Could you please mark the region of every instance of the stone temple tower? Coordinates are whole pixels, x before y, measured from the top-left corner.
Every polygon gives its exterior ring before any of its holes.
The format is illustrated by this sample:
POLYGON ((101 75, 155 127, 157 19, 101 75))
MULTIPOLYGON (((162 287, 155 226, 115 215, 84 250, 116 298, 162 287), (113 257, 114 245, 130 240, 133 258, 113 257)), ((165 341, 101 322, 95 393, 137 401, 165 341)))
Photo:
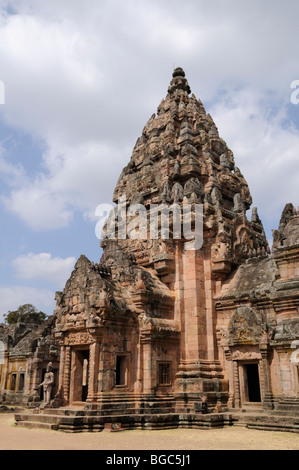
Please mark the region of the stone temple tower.
POLYGON ((2 328, 1 336, 6 347, 0 388, 17 398, 16 383, 27 386, 28 401, 36 400, 36 389, 46 358, 53 358, 55 369, 55 394, 49 406, 63 409, 15 415, 18 425, 46 424, 65 431, 115 429, 146 429, 219 426, 236 423, 260 429, 298 431, 299 409, 299 210, 291 203, 285 204, 277 230, 273 230, 273 245, 271 254, 256 207, 252 209, 249 221, 246 215, 252 203, 247 183, 235 164, 233 154, 219 134, 214 122, 200 101, 192 94, 183 70, 175 68, 167 94, 145 126, 115 187, 113 198, 115 205, 103 228, 101 243, 103 253, 99 262, 91 262, 83 254, 79 258, 63 291, 56 293, 56 307, 52 321, 32 336, 30 330, 15 344, 11 342, 11 330, 2 328), (37 342, 36 334, 43 330, 43 338, 37 342))
POLYGON ((81 256, 63 292, 57 294, 56 322, 55 335, 61 346, 61 358, 59 375, 60 393, 67 405, 86 399, 86 406, 96 407, 99 411, 112 413, 116 409, 125 413, 164 411, 192 411, 196 403, 205 400, 211 408, 217 403, 227 404, 228 397, 228 379, 219 350, 219 340, 216 329, 218 315, 214 300, 230 273, 247 260, 257 256, 267 257, 270 251, 256 208, 252 209, 251 221, 245 216, 252 203, 249 188, 241 172, 235 165, 233 154, 219 134, 215 124, 201 102, 192 94, 183 69, 175 68, 167 94, 147 123, 137 141, 128 164, 122 171, 114 191, 113 200, 116 206, 104 230, 102 242, 103 254, 99 264, 91 263, 86 257, 81 256), (183 229, 185 209, 190 208, 188 223, 194 232, 196 226, 196 208, 201 207, 200 244, 192 249, 183 229), (155 235, 151 231, 150 216, 161 212, 162 208, 168 208, 168 236, 164 237, 162 219, 158 219, 155 235), (133 226, 135 231, 135 237, 130 231, 133 226), (143 214, 143 227, 139 222, 143 214))

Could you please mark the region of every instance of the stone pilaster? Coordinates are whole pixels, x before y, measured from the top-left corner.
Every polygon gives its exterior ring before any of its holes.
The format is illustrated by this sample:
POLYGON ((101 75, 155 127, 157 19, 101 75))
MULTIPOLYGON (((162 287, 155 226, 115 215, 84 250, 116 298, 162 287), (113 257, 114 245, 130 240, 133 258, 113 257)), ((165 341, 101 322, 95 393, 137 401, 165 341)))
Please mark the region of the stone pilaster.
POLYGON ((142 343, 143 361, 143 393, 146 394, 151 394, 153 390, 152 375, 152 352, 151 350, 152 346, 151 339, 149 335, 147 335, 141 339, 142 343))
POLYGON ((225 349, 225 357, 227 365, 228 371, 228 382, 229 386, 228 395, 228 404, 227 402, 228 407, 232 408, 234 405, 234 367, 233 362, 231 356, 231 352, 229 349, 225 349))
POLYGON ((70 346, 66 346, 65 350, 64 363, 64 369, 63 386, 63 390, 65 403, 69 403, 70 383, 71 360, 71 348, 70 346))
POLYGON ((239 365, 237 360, 234 360, 233 363, 234 383, 234 400, 235 408, 239 408, 241 407, 240 390, 239 371, 239 365))
POLYGON ((263 376, 264 388, 263 407, 266 409, 273 409, 272 394, 271 384, 269 371, 268 358, 268 350, 267 345, 262 345, 261 343, 260 348, 260 349, 262 357, 262 366, 263 376))
POLYGON ((98 368, 99 360, 98 362, 99 354, 99 344, 96 342, 89 345, 89 364, 88 387, 88 392, 87 401, 89 402, 94 401, 96 397, 95 396, 97 392, 97 386, 98 368))

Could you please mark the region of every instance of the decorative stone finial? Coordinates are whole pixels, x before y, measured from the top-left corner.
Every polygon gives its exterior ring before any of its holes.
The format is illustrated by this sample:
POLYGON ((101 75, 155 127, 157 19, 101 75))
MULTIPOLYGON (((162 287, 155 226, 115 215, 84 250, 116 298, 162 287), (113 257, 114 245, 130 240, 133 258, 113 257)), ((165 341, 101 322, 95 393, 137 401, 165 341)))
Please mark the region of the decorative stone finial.
POLYGON ((183 69, 180 67, 178 67, 174 69, 173 74, 172 73, 173 78, 178 77, 178 76, 185 77, 185 73, 183 69))
POLYGON ((173 77, 170 83, 170 87, 168 88, 168 92, 171 94, 175 92, 177 90, 181 90, 185 92, 189 95, 191 92, 187 79, 185 78, 185 74, 184 70, 180 67, 177 67, 173 72, 172 77, 173 77))

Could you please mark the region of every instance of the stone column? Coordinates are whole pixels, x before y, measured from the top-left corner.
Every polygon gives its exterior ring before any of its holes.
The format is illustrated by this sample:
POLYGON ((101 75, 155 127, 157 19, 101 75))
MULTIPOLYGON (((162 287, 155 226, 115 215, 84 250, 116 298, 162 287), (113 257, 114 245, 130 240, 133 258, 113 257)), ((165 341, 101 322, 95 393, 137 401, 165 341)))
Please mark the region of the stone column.
POLYGON ((282 346, 278 346, 277 350, 279 361, 279 369, 281 381, 281 390, 282 396, 286 396, 290 395, 292 388, 292 381, 290 363, 288 350, 282 346))
POLYGON ((272 409, 273 407, 272 398, 272 394, 270 378, 268 364, 268 353, 267 346, 262 347, 260 344, 260 348, 262 359, 262 366, 264 382, 264 392, 263 403, 263 407, 267 409, 272 409))
POLYGON ((66 346, 65 350, 64 363, 64 370, 63 383, 64 399, 66 403, 69 403, 70 383, 71 353, 71 348, 70 346, 66 346))
MULTIPOLYGON (((100 353, 99 368, 98 370, 97 381, 98 382, 97 387, 98 392, 97 395, 100 400, 101 396, 106 393, 111 391, 115 384, 114 376, 113 371, 113 366, 114 354, 112 359, 112 354, 110 350, 103 348, 100 353)), ((103 346, 106 347, 108 346, 103 346)))
POLYGON ((234 394, 235 398, 234 402, 235 404, 235 408, 239 408, 241 407, 240 392, 239 374, 239 370, 238 361, 236 360, 233 361, 234 382, 234 394))
POLYGON ((97 384, 99 360, 99 343, 96 342, 89 345, 89 362, 88 385, 88 392, 87 401, 89 402, 94 401, 96 393, 97 393, 97 384))
POLYGON ((292 364, 291 365, 292 380, 293 386, 293 392, 296 397, 298 397, 299 395, 299 378, 298 376, 299 372, 298 365, 292 364))
POLYGON ((234 404, 234 369, 233 362, 231 356, 231 351, 225 348, 224 352, 226 361, 227 361, 228 375, 229 389, 228 400, 228 404, 227 402, 228 407, 232 408, 234 404))
POLYGON ((7 389, 8 383, 9 365, 9 352, 6 350, 4 353, 4 357, 3 372, 3 376, 2 374, 3 380, 3 391, 7 389))
POLYGON ((213 298, 215 291, 214 281, 212 279, 212 272, 211 259, 204 259, 204 265, 205 287, 205 293, 206 315, 206 324, 207 346, 207 359, 212 361, 216 359, 215 341, 216 337, 214 325, 215 317, 215 306, 213 298))
POLYGON ((295 341, 294 344, 291 344, 291 349, 294 349, 290 356, 290 361, 292 377, 292 388, 295 396, 299 398, 299 342, 295 341))
POLYGON ((204 281, 205 277, 203 254, 201 250, 186 250, 182 255, 184 282, 183 290, 184 304, 184 331, 182 331, 185 341, 184 340, 185 349, 183 353, 182 359, 188 362, 197 364, 199 359, 207 359, 207 337, 206 297, 204 281))
POLYGON ((137 366, 136 381, 134 388, 135 393, 141 393, 143 388, 143 350, 141 342, 139 341, 136 348, 137 349, 136 366, 137 366))
POLYGON ((65 361, 65 346, 63 345, 61 345, 60 350, 60 357, 59 368, 58 387, 58 392, 59 392, 64 389, 63 388, 64 367, 65 361))
POLYGON ((295 377, 296 389, 296 395, 299 399, 299 365, 297 364, 298 365, 294 366, 295 377))
POLYGON ((42 382, 42 359, 37 358, 35 357, 32 362, 31 377, 30 389, 38 396, 40 395, 40 389, 37 390, 38 385, 42 382))
POLYGON ((141 339, 142 343, 143 359, 143 393, 148 394, 152 392, 152 354, 151 347, 152 347, 150 338, 147 334, 146 338, 141 339))

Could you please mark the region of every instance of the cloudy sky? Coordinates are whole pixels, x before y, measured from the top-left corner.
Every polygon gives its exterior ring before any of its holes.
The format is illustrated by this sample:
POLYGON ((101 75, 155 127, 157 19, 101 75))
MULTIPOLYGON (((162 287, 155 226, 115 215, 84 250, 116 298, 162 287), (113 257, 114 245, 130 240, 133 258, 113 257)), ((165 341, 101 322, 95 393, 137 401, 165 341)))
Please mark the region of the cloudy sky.
POLYGON ((151 0, 43 0, 0 1, 0 316, 24 303, 31 303, 48 314, 53 312, 55 290, 62 290, 77 258, 83 253, 93 261, 100 259, 99 241, 95 234, 96 219, 95 210, 99 204, 111 202, 114 187, 121 170, 129 161, 133 147, 145 124, 166 94, 174 66, 183 66, 193 94, 202 100, 207 110, 213 117, 220 134, 234 153, 236 163, 246 178, 269 239, 273 228, 277 228, 283 207, 288 201, 298 206, 299 158, 299 94, 294 87, 299 79, 298 26, 299 0, 151 0))

